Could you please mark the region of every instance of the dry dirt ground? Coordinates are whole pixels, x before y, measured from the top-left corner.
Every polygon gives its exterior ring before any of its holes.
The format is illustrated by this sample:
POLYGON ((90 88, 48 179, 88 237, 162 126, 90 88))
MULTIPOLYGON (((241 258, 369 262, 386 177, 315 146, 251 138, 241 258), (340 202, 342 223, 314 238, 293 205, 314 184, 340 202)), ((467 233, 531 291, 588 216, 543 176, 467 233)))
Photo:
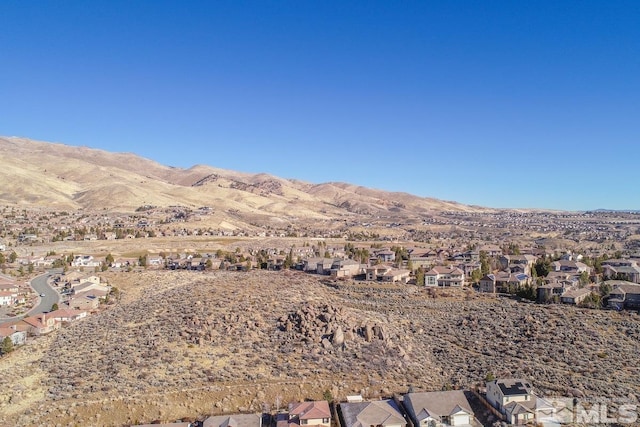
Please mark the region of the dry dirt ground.
POLYGON ((640 317, 636 313, 586 310, 565 306, 544 306, 476 295, 469 291, 432 293, 414 286, 322 281, 320 277, 297 272, 214 272, 210 273, 149 271, 106 274, 105 279, 121 290, 121 297, 100 313, 66 327, 51 336, 41 338, 0 360, 0 426, 121 426, 137 422, 170 421, 236 411, 260 411, 284 406, 291 401, 322 398, 329 391, 336 400, 357 392, 371 398, 405 392, 411 385, 416 391, 468 387, 482 382, 486 375, 526 377, 541 394, 623 397, 635 401, 640 389, 640 342, 640 317))

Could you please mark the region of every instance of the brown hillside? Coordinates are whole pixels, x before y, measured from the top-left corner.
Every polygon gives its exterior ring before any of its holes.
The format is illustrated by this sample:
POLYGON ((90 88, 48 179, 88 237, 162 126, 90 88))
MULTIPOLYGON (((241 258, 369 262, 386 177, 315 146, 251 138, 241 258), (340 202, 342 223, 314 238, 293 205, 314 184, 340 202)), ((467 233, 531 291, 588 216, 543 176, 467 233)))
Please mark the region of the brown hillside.
POLYGON ((357 216, 367 217, 371 215, 395 217, 400 221, 429 213, 447 210, 465 211, 481 209, 455 203, 419 197, 404 193, 382 191, 344 183, 312 184, 300 181, 284 179, 267 174, 249 174, 202 165, 196 165, 188 169, 169 167, 130 153, 115 153, 84 147, 75 147, 57 143, 40 142, 24 138, 0 137, 0 178, 6 183, 0 193, 0 202, 7 205, 36 206, 53 206, 65 209, 94 209, 130 212, 143 205, 163 207, 177 205, 193 208, 210 205, 215 208, 217 222, 230 221, 237 226, 246 226, 256 219, 327 220, 357 216))

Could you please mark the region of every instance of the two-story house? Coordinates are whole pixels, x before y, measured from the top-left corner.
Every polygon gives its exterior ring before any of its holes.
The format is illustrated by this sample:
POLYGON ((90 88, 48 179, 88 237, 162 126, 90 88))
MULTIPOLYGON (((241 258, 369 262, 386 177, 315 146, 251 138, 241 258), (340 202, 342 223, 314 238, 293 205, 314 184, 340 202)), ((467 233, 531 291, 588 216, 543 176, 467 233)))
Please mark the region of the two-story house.
POLYGON ((535 419, 536 399, 531 385, 528 381, 520 379, 498 379, 486 383, 486 399, 491 405, 504 415, 508 423, 517 425, 531 422, 535 419))
POLYGON ((602 261, 603 273, 604 279, 614 279, 627 281, 640 284, 640 267, 635 260, 617 259, 602 261))
POLYGON ((437 266, 425 273, 425 286, 454 287, 462 287, 465 283, 465 276, 463 271, 456 267, 442 266, 437 266))

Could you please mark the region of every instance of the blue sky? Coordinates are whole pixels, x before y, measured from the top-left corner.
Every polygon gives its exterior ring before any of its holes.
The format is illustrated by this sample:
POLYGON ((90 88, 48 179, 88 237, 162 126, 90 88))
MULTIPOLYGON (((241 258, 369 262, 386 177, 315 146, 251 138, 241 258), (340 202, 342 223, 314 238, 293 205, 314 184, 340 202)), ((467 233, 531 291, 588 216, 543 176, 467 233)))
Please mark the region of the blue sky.
POLYGON ((487 206, 579 210, 603 208, 640 210, 640 2, 636 1, 241 1, 52 1, 0 1, 0 134, 138 154, 170 166, 186 167, 201 164, 247 172, 261 172, 312 182, 342 181, 370 187, 487 206))

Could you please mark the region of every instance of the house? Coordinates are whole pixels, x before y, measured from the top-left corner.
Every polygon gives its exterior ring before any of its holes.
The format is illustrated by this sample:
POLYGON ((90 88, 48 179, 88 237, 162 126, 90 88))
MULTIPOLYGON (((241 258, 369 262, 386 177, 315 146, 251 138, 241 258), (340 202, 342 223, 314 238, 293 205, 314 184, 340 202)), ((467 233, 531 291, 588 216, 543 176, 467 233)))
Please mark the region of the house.
POLYGON ((340 403, 339 406, 342 413, 342 427, 369 427, 373 426, 380 427, 406 427, 407 423, 395 402, 389 399, 384 400, 354 403, 340 403))
POLYGON ((111 268, 121 269, 125 269, 129 267, 133 267, 138 266, 138 258, 130 258, 122 257, 114 260, 110 265, 111 268))
POLYGON ((463 271, 456 267, 441 266, 437 266, 425 273, 425 286, 454 287, 460 287, 464 286, 465 280, 465 276, 463 271))
POLYGON ((152 255, 147 257, 147 266, 150 267, 154 267, 156 268, 164 266, 164 260, 161 256, 157 255, 152 255))
POLYGON ((10 326, 6 326, 0 327, 0 342, 6 338, 6 336, 10 338, 14 346, 17 345, 22 345, 26 343, 27 335, 27 331, 19 331, 15 324, 10 326))
POLYGON ((203 421, 202 427, 262 427, 262 418, 261 414, 235 414, 233 415, 222 415, 209 417, 203 421))
POLYGON ((612 260, 607 260, 602 262, 603 272, 603 277, 606 279, 613 279, 626 281, 640 284, 640 268, 635 260, 614 259, 612 260))
POLYGON ((612 280, 604 282, 612 288, 609 295, 608 304, 607 302, 609 308, 620 310, 623 309, 636 309, 640 308, 640 284, 632 283, 627 281, 612 280))
POLYGON ((101 266, 102 262, 94 259, 92 255, 76 255, 71 263, 71 267, 88 267, 93 268, 101 266))
POLYGON ((38 336, 39 335, 45 335, 55 330, 60 329, 60 322, 58 322, 53 318, 48 317, 48 315, 43 313, 38 315, 31 316, 24 318, 21 322, 27 325, 26 329, 29 334, 38 336))
POLYGON ((380 250, 375 252, 375 257, 381 262, 385 263, 389 263, 395 261, 396 256, 395 252, 388 249, 383 249, 385 250, 380 250))
POLYGON ((6 291, 0 291, 0 306, 9 306, 14 304, 17 300, 18 296, 16 292, 6 291))
POLYGON ((318 263, 322 262, 325 258, 315 257, 311 257, 313 258, 308 258, 303 260, 302 263, 302 269, 304 272, 311 273, 316 273, 317 271, 318 263))
POLYGON ((486 383, 486 399, 494 408, 504 415, 508 423, 517 425, 531 422, 535 419, 536 399, 533 389, 530 383, 521 379, 498 379, 486 383))
POLYGON ((586 288, 580 288, 578 289, 571 289, 563 293, 560 297, 560 301, 563 303, 576 305, 582 302, 592 293, 590 289, 586 288))
POLYGON ((86 275, 79 277, 79 282, 88 282, 96 284, 98 284, 98 286, 101 282, 101 280, 99 276, 90 274, 88 275, 86 275))
POLYGON ((19 286, 13 278, 0 274, 0 291, 19 292, 19 286))
POLYGON ((520 289, 528 284, 529 280, 529 276, 523 273, 498 272, 495 277, 496 277, 496 291, 502 293, 513 293, 520 289))
POLYGON ((536 290, 537 294, 537 302, 542 303, 559 300, 562 295, 569 290, 574 289, 577 283, 575 282, 564 280, 560 280, 558 281, 554 281, 538 286, 536 290))
POLYGON ((463 262, 465 263, 460 263, 455 265, 464 272, 465 276, 467 279, 471 279, 473 276, 473 272, 477 270, 481 270, 481 266, 482 267, 480 262, 463 262))
POLYGON ((483 252, 488 256, 493 257, 502 255, 502 250, 499 246, 490 244, 488 244, 479 247, 479 252, 483 252))
POLYGON ((444 427, 453 426, 459 426, 470 427, 474 422, 474 414, 467 396, 467 392, 460 390, 429 392, 409 393, 404 396, 403 403, 412 422, 415 427, 427 427, 440 426, 444 427))
POLYGON ((551 266, 554 271, 568 272, 574 274, 580 274, 584 272, 591 274, 591 268, 585 264, 581 262, 577 261, 560 259, 562 260, 555 261, 551 263, 551 266))
POLYGON ((496 276, 493 274, 488 274, 486 275, 480 279, 479 284, 479 290, 480 292, 489 293, 495 293, 496 291, 496 276))
POLYGON ((72 287, 72 294, 78 294, 82 293, 91 292, 95 294, 96 290, 101 296, 105 296, 109 291, 109 287, 99 284, 92 282, 88 282, 83 282, 77 285, 72 287))
POLYGON ((452 257, 451 258, 452 261, 456 261, 464 263, 474 263, 479 262, 480 258, 479 256, 479 252, 474 250, 467 250, 469 251, 461 252, 456 254, 452 257))
POLYGON ((74 321, 79 320, 87 316, 87 311, 83 310, 63 309, 59 309, 48 313, 48 317, 52 318, 59 322, 70 322, 74 321))
POLYGON ((81 282, 81 278, 85 277, 86 275, 85 273, 78 271, 71 271, 61 276, 59 282, 66 284, 70 286, 73 284, 78 284, 81 282))
POLYGON ((387 282, 393 282, 391 283, 399 282, 406 283, 410 280, 411 271, 403 269, 392 269, 385 272, 382 276, 382 281, 387 282))
POLYGON ((331 270, 334 260, 330 258, 321 258, 323 259, 319 259, 316 265, 316 273, 322 275, 327 275, 331 274, 331 270))
POLYGON ((392 267, 387 265, 381 264, 377 264, 379 265, 374 265, 366 268, 366 280, 371 281, 382 281, 384 274, 392 270, 392 267))
POLYGON ((513 273, 514 272, 525 273, 523 274, 531 275, 531 269, 536 261, 536 257, 532 255, 501 255, 498 259, 502 270, 506 270, 513 273))
POLYGON ((100 297, 93 295, 88 295, 88 293, 82 293, 72 296, 70 296, 67 302, 67 306, 71 309, 76 310, 94 310, 98 308, 100 303, 100 297))
POLYGON ((174 422, 176 423, 146 424, 136 424, 137 427, 194 427, 197 425, 192 423, 186 422, 174 422))
POLYGON ((308 402, 295 403, 289 404, 289 426, 293 427, 302 426, 323 426, 330 427, 331 423, 331 412, 327 401, 306 401, 308 402))
POLYGON ((333 262, 330 269, 330 273, 331 277, 335 278, 346 277, 350 277, 357 276, 363 273, 364 271, 359 262, 351 259, 338 259, 333 262))

